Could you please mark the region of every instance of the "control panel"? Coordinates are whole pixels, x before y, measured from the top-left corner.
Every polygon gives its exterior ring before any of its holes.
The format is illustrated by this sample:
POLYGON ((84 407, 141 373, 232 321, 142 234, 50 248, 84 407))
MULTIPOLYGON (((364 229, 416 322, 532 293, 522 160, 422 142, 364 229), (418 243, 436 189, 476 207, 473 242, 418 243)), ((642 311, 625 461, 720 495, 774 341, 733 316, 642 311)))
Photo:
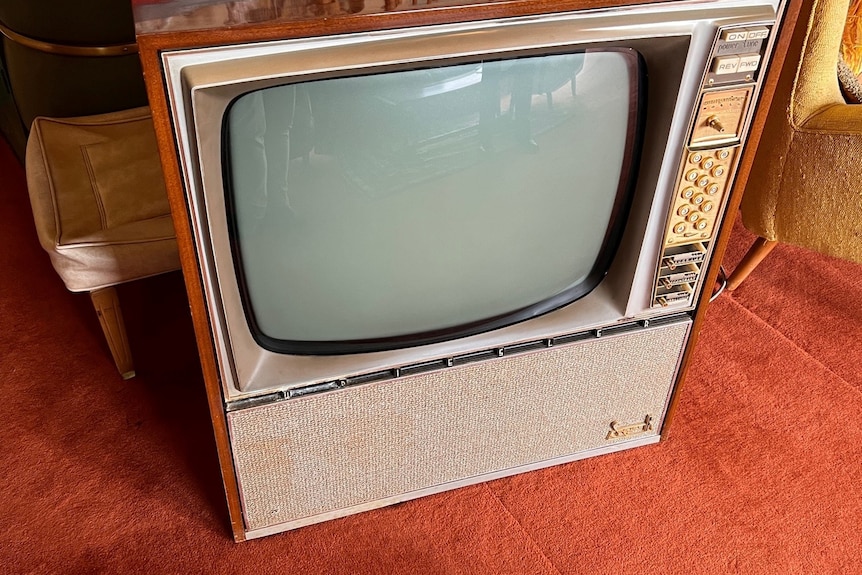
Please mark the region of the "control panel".
POLYGON ((661 255, 659 260, 653 296, 653 307, 690 306, 703 275, 712 241, 721 217, 740 156, 745 128, 749 117, 770 28, 765 25, 752 27, 733 27, 720 30, 701 89, 684 155, 680 163, 679 175, 669 210, 661 255))
POLYGON ((722 29, 712 55, 711 66, 706 78, 706 84, 710 86, 717 84, 748 82, 755 80, 760 69, 765 47, 765 42, 769 37, 771 29, 767 26, 756 26, 754 27, 728 28, 722 29))

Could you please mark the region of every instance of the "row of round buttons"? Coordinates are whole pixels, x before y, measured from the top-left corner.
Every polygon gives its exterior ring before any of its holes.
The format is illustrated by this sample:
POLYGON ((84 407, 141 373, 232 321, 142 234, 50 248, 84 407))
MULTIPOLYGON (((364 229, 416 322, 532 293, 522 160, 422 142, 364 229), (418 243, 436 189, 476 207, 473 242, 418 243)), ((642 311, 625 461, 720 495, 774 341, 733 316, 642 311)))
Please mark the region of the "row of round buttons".
POLYGON ((719 165, 712 168, 708 175, 706 174, 702 174, 696 169, 690 170, 686 175, 686 181, 693 182, 697 181, 700 187, 705 187, 709 182, 709 174, 716 178, 724 176, 726 172, 726 168, 722 165, 719 165))
MULTIPOLYGON (((690 163, 695 164, 700 164, 703 162, 711 160, 712 158, 708 156, 704 156, 702 152, 692 152, 689 157, 690 163)), ((723 161, 729 158, 731 153, 729 149, 725 148, 717 151, 716 156, 719 160, 723 161)), ((704 169, 708 169, 706 166, 704 169)), ((711 165, 708 167, 712 167, 711 165)))
POLYGON ((691 203, 698 206, 705 203, 709 196, 713 196, 717 194, 720 188, 719 188, 718 184, 712 184, 706 191, 706 195, 691 187, 685 188, 681 193, 681 198, 690 200, 691 203))
MULTIPOLYGON (((705 219, 698 219, 693 223, 693 228, 698 231, 702 231, 706 229, 709 225, 709 221, 705 219)), ((687 225, 683 222, 679 222, 674 226, 673 230, 676 234, 680 234, 684 233, 687 229, 687 225)))
MULTIPOLYGON (((677 214, 685 218, 688 222, 693 222, 699 219, 700 215, 698 212, 694 211, 695 207, 690 205, 683 205, 677 210, 677 214)), ((706 202, 701 204, 699 210, 705 214, 711 212, 714 208, 713 202, 706 202)))

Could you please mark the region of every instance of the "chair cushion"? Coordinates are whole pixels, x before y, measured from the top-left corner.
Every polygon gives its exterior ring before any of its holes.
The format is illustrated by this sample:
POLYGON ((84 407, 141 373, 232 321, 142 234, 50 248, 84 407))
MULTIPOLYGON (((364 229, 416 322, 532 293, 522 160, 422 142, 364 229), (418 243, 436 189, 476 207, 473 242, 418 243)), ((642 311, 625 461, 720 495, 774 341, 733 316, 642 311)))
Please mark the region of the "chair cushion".
POLYGON ((108 114, 67 119, 37 118, 32 124, 26 159, 28 189, 40 243, 49 254, 55 269, 70 291, 88 291, 180 268, 176 241, 159 160, 156 140, 148 107, 108 114))

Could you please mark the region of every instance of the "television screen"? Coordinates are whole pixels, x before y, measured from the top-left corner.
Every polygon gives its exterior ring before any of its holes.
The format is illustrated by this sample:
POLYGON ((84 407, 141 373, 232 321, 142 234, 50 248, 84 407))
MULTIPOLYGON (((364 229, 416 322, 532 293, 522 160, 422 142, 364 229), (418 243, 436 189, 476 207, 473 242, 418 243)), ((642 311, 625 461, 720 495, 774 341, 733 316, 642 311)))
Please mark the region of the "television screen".
POLYGON ((304 354, 332 354, 393 349, 477 333, 521 321, 566 305, 593 290, 607 271, 621 234, 637 169, 645 93, 643 63, 636 51, 621 49, 598 49, 571 53, 516 57, 302 80, 248 92, 232 102, 224 121, 225 182, 232 243, 246 316, 257 341, 271 351, 304 354))

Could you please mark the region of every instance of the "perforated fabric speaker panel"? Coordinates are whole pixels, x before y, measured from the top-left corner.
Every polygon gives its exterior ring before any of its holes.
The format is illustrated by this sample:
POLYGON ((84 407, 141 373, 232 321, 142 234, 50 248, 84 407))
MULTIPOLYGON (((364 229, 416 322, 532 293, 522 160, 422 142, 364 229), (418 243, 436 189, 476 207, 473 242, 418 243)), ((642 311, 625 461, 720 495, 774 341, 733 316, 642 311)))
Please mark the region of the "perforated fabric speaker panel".
POLYGON ((491 474, 514 473, 523 468, 593 449, 614 448, 626 438, 609 438, 610 423, 631 424, 651 419, 650 429, 640 435, 656 435, 663 417, 691 322, 685 322, 590 340, 534 352, 301 398, 227 414, 247 531, 266 529, 278 531, 414 497, 411 493, 432 488, 442 490, 467 483, 479 482, 491 474))

